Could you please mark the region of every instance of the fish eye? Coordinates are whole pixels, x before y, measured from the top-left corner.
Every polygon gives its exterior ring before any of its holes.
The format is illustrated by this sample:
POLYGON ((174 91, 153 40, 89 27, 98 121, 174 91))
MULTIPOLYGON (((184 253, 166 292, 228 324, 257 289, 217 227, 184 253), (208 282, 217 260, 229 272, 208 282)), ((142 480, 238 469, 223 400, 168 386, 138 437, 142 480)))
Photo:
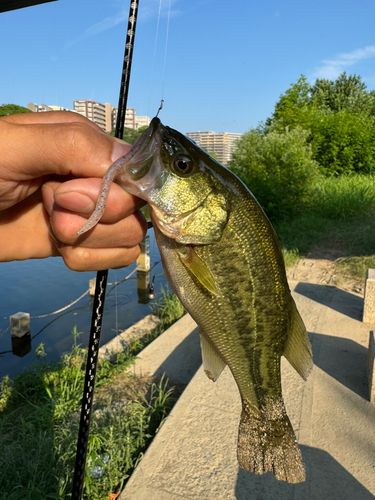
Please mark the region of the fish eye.
POLYGON ((189 156, 185 155, 176 155, 173 160, 171 165, 172 171, 178 175, 182 175, 184 176, 189 174, 193 171, 194 167, 194 163, 193 161, 189 156))

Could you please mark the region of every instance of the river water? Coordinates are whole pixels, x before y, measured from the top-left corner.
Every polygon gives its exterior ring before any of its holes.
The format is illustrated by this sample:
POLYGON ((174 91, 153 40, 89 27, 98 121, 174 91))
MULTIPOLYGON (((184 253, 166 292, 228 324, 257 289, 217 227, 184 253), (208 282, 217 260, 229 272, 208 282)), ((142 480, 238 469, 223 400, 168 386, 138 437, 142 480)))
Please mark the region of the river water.
MULTIPOLYGON (((0 380, 6 375, 13 377, 26 367, 39 362, 35 355, 35 349, 43 342, 47 361, 58 360, 61 354, 70 350, 73 343, 72 328, 76 326, 78 332, 82 332, 77 342, 83 347, 87 347, 91 320, 92 300, 88 294, 72 306, 60 313, 40 318, 35 317, 57 311, 69 305, 88 290, 90 279, 96 276, 95 272, 78 273, 68 269, 60 257, 46 259, 4 263, 0 263, 0 380), (9 325, 9 316, 18 312, 27 312, 31 315, 31 351, 23 356, 12 354, 12 342, 9 325)), ((127 268, 109 271, 108 282, 101 338, 101 346, 151 312, 151 307, 154 302, 142 303, 145 293, 137 287, 137 271, 127 280, 115 286, 109 283, 116 283, 124 279, 136 268, 136 263, 127 268)), ((152 228, 148 233, 150 240, 151 279, 155 274, 155 301, 160 300, 162 287, 168 287, 163 271, 152 228)), ((30 345, 21 346, 21 351, 29 351, 30 345)), ((144 280, 144 275, 138 275, 138 283, 144 280)), ((13 341, 13 350, 17 349, 13 341)))

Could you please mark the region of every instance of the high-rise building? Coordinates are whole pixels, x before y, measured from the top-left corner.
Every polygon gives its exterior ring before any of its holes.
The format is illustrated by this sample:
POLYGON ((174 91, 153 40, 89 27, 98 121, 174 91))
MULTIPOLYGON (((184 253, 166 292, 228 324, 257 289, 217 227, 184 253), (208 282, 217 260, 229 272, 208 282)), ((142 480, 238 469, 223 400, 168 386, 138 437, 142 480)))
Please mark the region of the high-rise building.
POLYGON ((145 126, 148 127, 148 124, 149 126, 151 120, 150 119, 148 116, 135 116, 135 126, 137 130, 140 128, 145 126))
POLYGON ((229 166, 229 162, 232 158, 231 155, 235 141, 240 138, 242 134, 230 133, 221 133, 217 134, 211 131, 204 132, 187 132, 186 135, 195 142, 196 142, 198 146, 206 151, 210 154, 215 153, 219 162, 225 166, 229 166))
POLYGON ((74 111, 84 116, 93 122, 105 131, 111 131, 107 129, 107 124, 106 105, 95 101, 89 100, 74 100, 73 105, 74 111))
MULTIPOLYGON (((111 132, 114 128, 115 130, 118 111, 118 107, 113 107, 112 104, 108 103, 103 104, 95 101, 82 99, 82 100, 73 100, 73 111, 78 113, 92 121, 106 132, 111 132)), ((143 126, 148 126, 150 122, 150 118, 146 116, 138 117, 137 118, 135 108, 126 108, 125 121, 125 127, 136 130, 143 126)), ((42 104, 38 105, 33 103, 28 103, 27 108, 34 112, 43 112, 61 110, 72 111, 65 108, 54 105, 46 106, 48 105, 42 104)))
POLYGON ((136 129, 135 122, 135 108, 126 108, 125 121, 125 127, 133 129, 136 129))
POLYGON ((32 103, 28 103, 27 108, 31 110, 33 112, 42 112, 53 111, 53 110, 52 106, 48 106, 44 104, 36 105, 38 104, 32 103))

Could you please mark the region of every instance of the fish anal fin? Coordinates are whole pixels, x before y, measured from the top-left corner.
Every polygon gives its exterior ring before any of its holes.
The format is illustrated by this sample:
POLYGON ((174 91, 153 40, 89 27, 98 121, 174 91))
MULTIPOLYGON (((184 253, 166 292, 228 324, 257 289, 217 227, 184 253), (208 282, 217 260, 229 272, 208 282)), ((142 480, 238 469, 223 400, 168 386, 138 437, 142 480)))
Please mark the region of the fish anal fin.
POLYGON ((215 382, 218 378, 226 365, 225 361, 224 361, 215 348, 204 333, 200 329, 200 341, 202 354, 202 358, 204 371, 207 377, 211 380, 215 382))
POLYGON ((185 266, 198 280, 209 292, 215 295, 218 295, 218 293, 213 275, 201 258, 197 254, 192 246, 185 246, 184 248, 178 251, 178 255, 181 261, 185 266))
POLYGON ((305 326, 293 301, 293 308, 291 318, 291 325, 288 337, 283 354, 288 361, 304 380, 306 380, 313 366, 312 350, 305 326))

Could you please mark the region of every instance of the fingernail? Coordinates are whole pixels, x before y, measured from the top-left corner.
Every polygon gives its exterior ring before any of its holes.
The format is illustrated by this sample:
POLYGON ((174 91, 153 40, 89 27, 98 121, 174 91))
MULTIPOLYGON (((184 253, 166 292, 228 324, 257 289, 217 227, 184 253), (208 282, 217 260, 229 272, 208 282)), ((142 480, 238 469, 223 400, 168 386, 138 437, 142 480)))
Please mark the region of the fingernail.
POLYGON ((117 138, 113 138, 114 142, 112 154, 111 158, 112 162, 116 161, 118 159, 128 153, 132 147, 132 146, 117 138))

